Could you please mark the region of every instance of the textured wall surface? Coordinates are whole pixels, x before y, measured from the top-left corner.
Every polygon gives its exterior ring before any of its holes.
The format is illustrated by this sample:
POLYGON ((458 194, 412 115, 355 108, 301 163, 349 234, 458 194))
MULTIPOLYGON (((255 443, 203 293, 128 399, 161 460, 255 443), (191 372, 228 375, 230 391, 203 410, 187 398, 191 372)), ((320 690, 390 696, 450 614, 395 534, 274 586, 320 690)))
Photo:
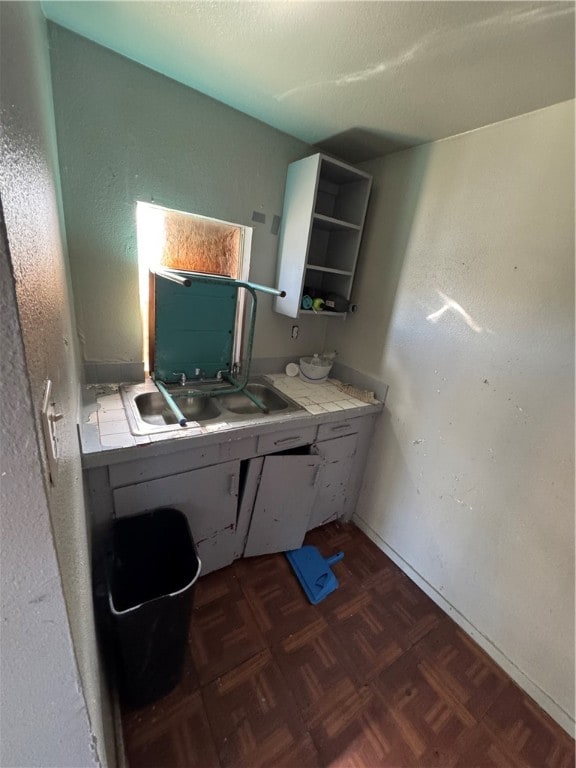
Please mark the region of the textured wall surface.
POLYGON ((446 607, 453 606, 494 655, 566 728, 574 716, 574 151, 574 102, 568 102, 466 134, 363 165, 376 179, 356 293, 360 311, 346 323, 343 334, 329 338, 349 365, 379 377, 390 385, 386 408, 377 429, 357 515, 412 575, 417 575, 446 607))
POLYGON ((574 2, 343 2, 331 4, 277 0, 271 2, 181 2, 172 4, 119 2, 103 4, 44 0, 43 7, 51 20, 165 74, 307 142, 327 144, 331 151, 353 162, 381 156, 393 150, 446 137, 532 111, 571 98, 574 92, 574 2))
POLYGON ((4 405, 0 410, 1 434, 0 529, 2 557, 0 580, 2 635, 0 707, 0 765, 14 767, 69 766, 73 768, 96 765, 88 715, 76 665, 50 522, 48 505, 43 481, 31 400, 10 266, 3 232, 0 247, 0 320, 3 334, 0 396, 4 405))
MULTIPOLYGON (((269 285, 275 284, 278 237, 271 232, 274 215, 281 215, 287 164, 314 151, 310 147, 228 107, 57 26, 51 25, 51 56, 57 130, 65 215, 78 327, 83 344, 83 358, 88 361, 131 362, 142 361, 141 327, 139 314, 135 208, 137 199, 254 227, 250 279, 269 285), (266 215, 264 224, 252 221, 253 211, 266 215)), ((327 319, 309 318, 300 320, 301 332, 297 342, 290 339, 292 321, 273 312, 271 297, 261 296, 253 355, 258 358, 305 354, 322 347, 327 319)))
POLYGON ((1 95, 2 141, 1 196, 6 226, 10 261, 5 250, 2 262, 2 376, 2 605, 2 764, 13 766, 86 766, 98 763, 93 733, 102 740, 99 675, 95 643, 85 517, 78 441, 76 432, 78 379, 64 248, 62 244, 55 134, 51 97, 46 24, 37 3, 1 3, 1 95), (53 488, 45 482, 46 470, 39 420, 45 380, 51 378, 56 409, 65 416, 57 425, 60 458, 57 484, 53 488))

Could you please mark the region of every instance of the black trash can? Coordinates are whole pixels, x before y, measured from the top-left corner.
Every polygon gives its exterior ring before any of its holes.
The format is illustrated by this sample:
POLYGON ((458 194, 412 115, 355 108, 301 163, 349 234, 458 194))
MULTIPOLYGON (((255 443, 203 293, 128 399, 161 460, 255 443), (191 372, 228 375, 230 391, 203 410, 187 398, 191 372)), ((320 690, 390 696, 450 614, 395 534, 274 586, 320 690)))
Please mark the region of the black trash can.
POLYGON ((177 510, 168 508, 113 521, 113 555, 108 594, 115 636, 118 687, 123 705, 130 708, 139 708, 147 705, 170 692, 179 681, 187 645, 188 629, 192 609, 194 585, 200 573, 201 566, 185 515, 177 510))

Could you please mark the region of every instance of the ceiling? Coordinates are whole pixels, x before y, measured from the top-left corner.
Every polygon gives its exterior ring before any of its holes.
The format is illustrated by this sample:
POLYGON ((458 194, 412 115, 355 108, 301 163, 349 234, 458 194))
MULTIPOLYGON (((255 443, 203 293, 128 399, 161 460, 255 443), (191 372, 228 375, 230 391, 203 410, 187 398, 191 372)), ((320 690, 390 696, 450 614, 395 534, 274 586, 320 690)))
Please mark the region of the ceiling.
POLYGON ((574 2, 433 1, 313 2, 295 0, 264 2, 192 0, 188 2, 48 1, 41 3, 47 18, 125 56, 185 84, 304 141, 354 163, 419 143, 440 139, 560 102, 574 97, 574 2))

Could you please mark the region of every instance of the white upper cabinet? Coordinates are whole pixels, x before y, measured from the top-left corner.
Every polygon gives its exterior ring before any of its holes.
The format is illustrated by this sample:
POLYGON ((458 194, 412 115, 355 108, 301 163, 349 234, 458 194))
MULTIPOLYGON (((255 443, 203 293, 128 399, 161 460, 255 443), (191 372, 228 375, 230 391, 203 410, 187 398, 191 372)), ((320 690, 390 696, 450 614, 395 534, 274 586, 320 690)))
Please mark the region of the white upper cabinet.
POLYGON ((303 295, 323 299, 328 302, 319 316, 343 316, 350 296, 372 180, 370 175, 342 162, 321 154, 317 154, 292 163, 288 170, 279 245, 278 286, 287 293, 284 298, 276 297, 274 307, 277 312, 292 317, 315 314, 314 309, 302 308, 303 295))

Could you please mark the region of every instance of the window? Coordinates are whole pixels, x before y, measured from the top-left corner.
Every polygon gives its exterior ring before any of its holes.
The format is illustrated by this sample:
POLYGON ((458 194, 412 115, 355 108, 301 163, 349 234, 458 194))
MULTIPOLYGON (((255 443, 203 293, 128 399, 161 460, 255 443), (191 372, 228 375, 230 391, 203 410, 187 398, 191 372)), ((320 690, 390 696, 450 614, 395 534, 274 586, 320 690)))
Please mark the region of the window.
MULTIPOLYGON (((244 281, 248 280, 252 228, 194 214, 170 209, 138 201, 137 206, 137 229, 139 272, 140 302, 143 332, 143 355, 145 370, 149 372, 149 356, 148 352, 149 334, 148 324, 149 310, 149 271, 162 267, 230 277, 244 281)), ((244 291, 240 291, 236 314, 234 348, 234 361, 241 361, 242 322, 244 313, 244 291)))

